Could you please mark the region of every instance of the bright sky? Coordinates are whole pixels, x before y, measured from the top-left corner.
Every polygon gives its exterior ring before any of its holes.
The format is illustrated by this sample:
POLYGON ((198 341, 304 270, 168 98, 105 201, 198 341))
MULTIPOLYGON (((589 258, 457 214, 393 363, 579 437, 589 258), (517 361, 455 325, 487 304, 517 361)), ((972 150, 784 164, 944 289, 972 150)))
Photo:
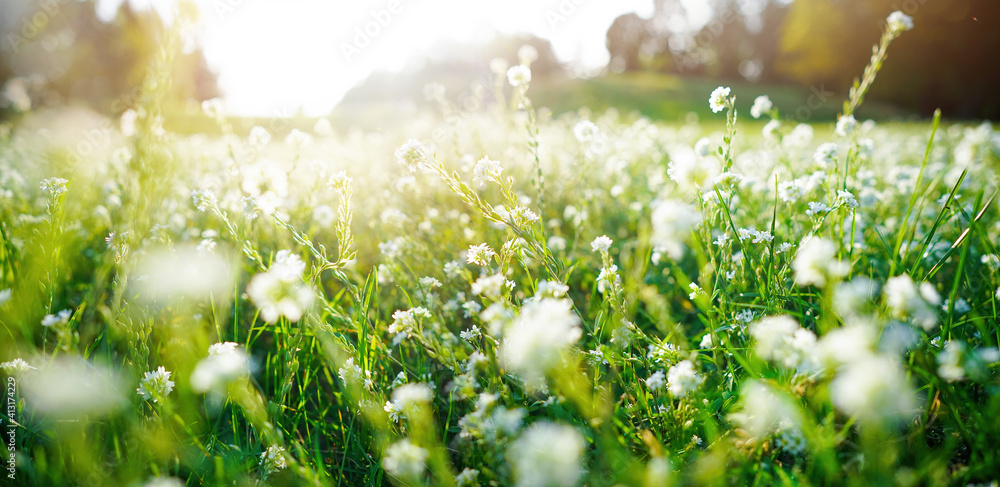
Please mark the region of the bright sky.
MULTIPOLYGON (((233 114, 266 116, 293 113, 301 106, 306 114, 321 116, 329 113, 349 89, 377 69, 400 70, 409 61, 439 40, 466 42, 485 40, 495 31, 506 33, 528 32, 550 40, 559 59, 584 69, 598 69, 609 61, 604 38, 607 29, 618 15, 633 11, 647 18, 652 12, 653 0, 508 0, 501 2, 458 0, 195 0, 203 12, 198 35, 210 67, 218 74, 228 111, 233 114)), ((136 7, 166 9, 174 3, 161 0, 130 0, 136 7)), ((109 17, 123 0, 99 0, 99 12, 109 17)), ((684 4, 705 4, 694 0, 684 4)))

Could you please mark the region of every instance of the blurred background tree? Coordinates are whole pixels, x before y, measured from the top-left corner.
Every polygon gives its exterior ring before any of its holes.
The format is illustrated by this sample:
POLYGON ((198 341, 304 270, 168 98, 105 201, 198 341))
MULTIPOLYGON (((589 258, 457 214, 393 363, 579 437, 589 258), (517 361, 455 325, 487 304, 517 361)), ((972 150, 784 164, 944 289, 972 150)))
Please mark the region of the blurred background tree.
MULTIPOLYGON (((14 77, 24 80, 36 105, 74 104, 87 106, 102 113, 117 115, 134 105, 147 70, 163 43, 167 30, 165 23, 153 9, 138 11, 125 1, 110 21, 103 21, 97 17, 94 0, 55 0, 48 2, 27 2, 12 0, 0 0, 0 87, 14 77)), ((199 47, 193 43, 187 43, 183 53, 175 62, 169 104, 179 110, 189 99, 204 100, 219 95, 215 74, 211 72, 199 47)), ((194 11, 187 7, 186 15, 194 15, 194 11)))
MULTIPOLYGON (((631 12, 615 19, 604 35, 610 59, 603 73, 587 72, 588 80, 575 79, 580 73, 559 63, 548 40, 534 36, 498 35, 486 45, 442 41, 398 73, 376 72, 346 95, 342 105, 357 113, 361 104, 394 103, 401 99, 424 105, 423 86, 432 82, 444 84, 451 93, 467 90, 471 83, 492 79, 487 63, 494 57, 517 63, 517 50, 523 43, 534 46, 540 57, 531 64, 540 105, 558 103, 541 95, 549 94, 599 109, 600 89, 612 88, 622 96, 633 94, 633 101, 603 96, 626 109, 703 91, 705 85, 731 84, 742 100, 753 93, 786 94, 792 108, 814 88, 836 93, 840 99, 863 69, 887 15, 897 8, 914 17, 916 28, 895 41, 863 112, 876 104, 898 108, 898 112, 928 116, 939 107, 949 119, 1000 118, 1000 65, 995 60, 1000 44, 1000 0, 704 0, 708 8, 695 11, 688 0, 652 0, 654 8, 649 18, 631 12), (650 91, 670 84, 675 91, 650 91)), ((154 9, 136 10, 126 1, 107 22, 95 14, 95 0, 0 1, 0 85, 12 77, 23 80, 36 104, 81 103, 113 115, 130 106, 147 67, 161 45, 167 28, 154 9)), ((195 101, 219 96, 219 88, 198 44, 191 42, 177 60, 169 102, 177 112, 195 101)), ((825 110, 811 113, 814 120, 834 116, 825 110)), ((674 104, 667 115, 691 108, 674 104)), ((197 15, 185 0, 181 8, 197 15)))
POLYGON ((611 58, 607 70, 614 73, 644 70, 738 82, 785 83, 803 87, 820 86, 843 94, 868 62, 871 46, 878 40, 885 17, 897 8, 914 17, 916 28, 896 41, 869 98, 898 105, 926 116, 939 107, 951 118, 1000 118, 1000 64, 994 61, 1000 42, 1000 2, 989 0, 829 0, 710 0, 711 18, 699 26, 679 0, 656 0, 653 17, 644 19, 633 13, 620 16, 607 32, 607 44, 611 58))

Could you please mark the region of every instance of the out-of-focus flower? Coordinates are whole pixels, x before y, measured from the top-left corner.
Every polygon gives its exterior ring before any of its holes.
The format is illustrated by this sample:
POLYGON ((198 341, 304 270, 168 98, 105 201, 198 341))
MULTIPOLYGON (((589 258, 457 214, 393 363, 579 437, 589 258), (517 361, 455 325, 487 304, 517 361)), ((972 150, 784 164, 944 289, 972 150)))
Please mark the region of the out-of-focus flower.
POLYGON ((415 480, 422 476, 426 467, 426 462, 429 457, 428 450, 413 444, 410 440, 405 438, 386 448, 382 461, 382 466, 391 474, 406 479, 415 480))
POLYGON ((903 12, 897 10, 893 12, 888 16, 886 21, 888 30, 893 33, 896 34, 913 29, 914 25, 912 17, 903 13, 903 12))
POLYGON ((575 428, 547 422, 539 422, 534 424, 507 450, 515 473, 516 485, 520 487, 553 486, 567 487, 576 485, 583 473, 581 461, 585 445, 583 437, 575 428))
POLYGON ((767 95, 763 95, 756 98, 752 107, 751 108, 750 113, 753 118, 758 119, 764 115, 770 114, 773 107, 773 104, 767 95))
POLYGON ((192 388, 195 392, 202 393, 218 389, 239 378, 248 376, 250 372, 250 360, 246 353, 234 343, 230 342, 213 344, 209 349, 209 355, 198 363, 192 372, 190 382, 192 388))
POLYGON ((517 87, 526 86, 530 83, 532 78, 530 68, 522 64, 523 65, 512 66, 507 72, 508 81, 512 87, 517 87))

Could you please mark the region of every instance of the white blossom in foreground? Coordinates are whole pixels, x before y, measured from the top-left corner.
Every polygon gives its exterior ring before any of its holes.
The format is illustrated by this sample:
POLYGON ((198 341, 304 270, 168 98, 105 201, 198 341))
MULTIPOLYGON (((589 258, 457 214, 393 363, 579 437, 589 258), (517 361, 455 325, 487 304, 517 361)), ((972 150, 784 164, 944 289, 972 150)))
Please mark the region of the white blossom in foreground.
POLYGON ((470 264, 485 266, 489 265, 496 253, 487 243, 471 246, 470 247, 467 253, 467 262, 470 264))
POLYGON ((773 107, 773 104, 767 95, 763 95, 756 98, 752 107, 751 108, 750 113, 753 118, 758 119, 763 115, 770 114, 773 107))
POLYGON ((62 178, 55 177, 53 178, 46 179, 41 183, 40 189, 52 197, 56 197, 68 191, 67 186, 69 181, 62 178))
POLYGON ((938 364, 938 375, 942 378, 949 382, 953 382, 961 380, 965 378, 965 370, 963 366, 963 357, 966 349, 965 345, 961 342, 949 340, 945 345, 943 350, 937 355, 936 360, 938 364))
POLYGON ((710 107, 713 113, 718 113, 727 107, 730 102, 730 88, 720 86, 711 93, 709 100, 710 107))
POLYGON ((671 152, 668 167, 668 176, 685 192, 694 193, 711 190, 716 178, 721 172, 721 166, 717 158, 698 156, 693 150, 686 147, 682 147, 671 152))
POLYGON ((430 403, 433 398, 433 392, 430 387, 422 383, 408 383, 397 388, 392 395, 393 402, 400 410, 407 411, 430 403))
POLYGON ((608 252, 613 242, 607 235, 603 235, 594 239, 591 244, 591 248, 593 252, 598 252, 603 253, 608 252))
POLYGON ((837 368, 843 365, 864 359, 873 352, 876 341, 876 327, 863 323, 852 323, 826 332, 816 345, 816 354, 819 361, 832 368, 837 368))
POLYGON ((455 481, 458 487, 474 487, 479 485, 478 478, 481 471, 471 468, 466 468, 456 476, 455 481))
POLYGON ((583 473, 581 461, 585 445, 583 436, 574 428, 547 422, 538 422, 533 425, 507 449, 515 473, 516 485, 520 487, 529 487, 576 486, 583 473))
POLYGON ((773 433, 782 425, 798 427, 801 423, 801 414, 792 401, 775 391, 769 386, 757 380, 750 380, 741 385, 740 396, 741 411, 730 415, 730 419, 754 437, 763 437, 773 433))
POLYGON ((562 298, 568 293, 569 287, 561 282, 545 280, 547 281, 540 281, 537 286, 536 292, 532 299, 536 300, 546 298, 562 298))
POLYGON ((382 466, 391 474, 406 479, 416 479, 423 475, 429 454, 428 450, 413 444, 410 440, 405 438, 386 448, 382 461, 382 466))
POLYGON ((689 238, 691 233, 702 221, 702 215, 691 206, 681 202, 669 200, 658 203, 652 213, 652 224, 653 230, 651 238, 652 244, 672 259, 677 260, 683 256, 684 242, 689 238))
POLYGON ((830 385, 830 396, 835 406, 850 415, 854 415, 864 422, 878 423, 885 422, 906 422, 917 412, 915 395, 906 378, 906 372, 897 359, 886 356, 871 355, 863 359, 849 364, 842 368, 830 385))
POLYGON ((501 182, 501 176, 503 169, 500 163, 492 160, 488 157, 484 157, 478 161, 474 169, 474 177, 473 182, 483 186, 489 181, 499 183, 501 182))
POLYGON ((396 149, 395 154, 398 163, 408 168, 411 173, 415 171, 420 167, 426 164, 429 158, 427 149, 421 142, 415 139, 409 139, 408 141, 396 149))
POLYGON ((304 311, 310 307, 314 297, 312 289, 302 281, 302 275, 305 269, 305 263, 297 256, 284 249, 278 253, 273 264, 269 268, 267 272, 255 275, 247 286, 245 291, 260 310, 261 318, 268 323, 275 323, 282 316, 293 322, 300 320, 304 311))
POLYGON ((893 33, 896 34, 913 29, 914 25, 912 17, 903 13, 903 12, 897 10, 893 12, 888 16, 886 21, 888 30, 893 33))
POLYGON ((182 298, 188 298, 197 300, 214 297, 217 301, 227 299, 231 293, 231 285, 233 276, 232 259, 228 257, 223 249, 213 253, 207 252, 199 252, 197 248, 188 245, 182 246, 178 245, 167 249, 149 249, 139 254, 133 274, 142 277, 136 279, 135 285, 144 300, 167 303, 182 298))
POLYGON ((230 342, 213 344, 209 349, 209 355, 198 363, 192 372, 190 382, 192 388, 195 392, 203 393, 220 388, 239 378, 248 376, 250 372, 250 360, 246 353, 234 343, 230 342))
POLYGON ((508 83, 514 87, 526 86, 531 82, 532 76, 530 68, 524 65, 518 65, 510 68, 507 72, 508 83))
POLYGON ((71 310, 66 309, 61 311, 54 315, 52 314, 48 314, 44 316, 42 322, 41 320, 41 325, 45 327, 51 327, 55 325, 63 325, 67 324, 72 314, 71 310))
POLYGON ((387 329, 389 333, 394 335, 393 340, 393 346, 397 346, 403 339, 408 338, 410 334, 417 333, 420 327, 420 320, 430 318, 431 314, 426 308, 420 307, 415 307, 408 310, 397 310, 392 314, 393 322, 387 329))
POLYGON ((816 336, 812 331, 800 327, 794 319, 788 316, 781 315, 763 318, 749 325, 749 331, 755 342, 754 349, 756 354, 762 359, 774 362, 786 368, 807 373, 814 372, 819 369, 815 356, 816 336))
POLYGON ((191 195, 193 203, 198 211, 204 212, 214 208, 217 206, 217 198, 214 192, 208 189, 198 189, 196 190, 192 190, 191 195))
POLYGON ((6 362, 0 363, 0 368, 6 373, 10 375, 21 373, 31 370, 35 370, 36 368, 29 365, 27 362, 20 358, 16 358, 6 362))
POLYGON ((836 134, 840 136, 845 137, 851 134, 854 130, 857 125, 857 121, 853 115, 845 115, 847 116, 842 116, 838 119, 835 130, 836 134))
POLYGON ((917 286, 909 275, 905 274, 888 279, 883 289, 883 294, 885 302, 894 317, 900 319, 905 319, 927 331, 932 330, 937 323, 937 314, 936 309, 941 303, 941 299, 935 288, 930 283, 924 282, 917 286))
POLYGON ((839 149, 836 143, 829 142, 820 145, 814 153, 814 161, 822 167, 827 167, 835 163, 838 157, 839 149))
POLYGON ((53 361, 39 365, 39 369, 33 372, 30 380, 24 380, 18 384, 26 401, 34 411, 46 416, 65 418, 88 416, 94 417, 112 412, 127 404, 124 394, 128 389, 115 370, 101 364, 90 362, 78 357, 64 356, 53 361))
POLYGON ((802 242, 796 254, 791 266, 795 274, 794 280, 797 285, 802 286, 814 285, 818 287, 824 287, 830 279, 839 279, 845 276, 850 270, 848 264, 835 258, 838 250, 832 241, 822 238, 810 236, 802 242))
POLYGON ((267 450, 262 453, 259 464, 261 466, 265 476, 278 470, 287 468, 287 465, 285 457, 285 449, 276 445, 271 445, 267 450))
POLYGON ((490 276, 484 276, 479 278, 472 284, 471 288, 472 294, 494 299, 498 298, 505 290, 512 290, 514 286, 513 282, 507 279, 501 274, 497 274, 490 276))
POLYGON ((658 370, 649 376, 645 381, 646 385, 651 391, 655 391, 663 388, 666 384, 666 374, 662 370, 658 370))
POLYGON ((143 487, 183 487, 186 485, 181 480, 175 477, 169 477, 157 476, 159 477, 154 477, 147 480, 143 487))
POLYGON ((598 138, 600 131, 597 125, 588 120, 582 120, 575 125, 573 129, 574 135, 578 141, 586 143, 591 142, 598 138))
POLYGON ((156 402, 161 398, 165 398, 173 390, 175 383, 169 379, 172 372, 166 371, 165 367, 161 366, 156 370, 151 372, 146 372, 144 377, 140 382, 140 386, 136 391, 144 400, 156 402))
POLYGON ((259 150, 267 146, 271 139, 271 135, 269 131, 263 127, 259 126, 254 126, 250 131, 248 137, 248 143, 254 148, 259 150))
POLYGON ((704 378, 698 374, 692 361, 688 360, 684 360, 673 366, 669 370, 667 376, 668 389, 671 394, 677 397, 685 396, 699 387, 704 382, 704 378))
POLYGON ((547 370, 558 363, 564 351, 579 340, 582 333, 579 320, 572 310, 570 301, 563 299, 544 298, 526 303, 505 333, 507 338, 501 348, 501 355, 507 367, 529 379, 541 379, 547 370))

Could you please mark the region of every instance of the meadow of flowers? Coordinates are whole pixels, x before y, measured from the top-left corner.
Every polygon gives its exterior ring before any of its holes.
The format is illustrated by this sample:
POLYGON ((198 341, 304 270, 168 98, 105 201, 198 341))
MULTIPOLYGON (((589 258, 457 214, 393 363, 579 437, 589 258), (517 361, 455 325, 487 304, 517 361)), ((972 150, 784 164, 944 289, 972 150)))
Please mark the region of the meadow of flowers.
POLYGON ((854 117, 893 39, 913 26, 906 16, 893 14, 868 69, 854 87, 835 126, 789 123, 764 95, 745 113, 724 86, 705 97, 717 118, 665 124, 610 111, 552 116, 530 103, 530 49, 512 69, 495 62, 496 85, 472 90, 474 102, 491 90, 495 104, 458 103, 437 85, 426 90, 439 107, 390 131, 336 131, 323 119, 311 130, 273 131, 261 126, 238 134, 215 101, 203 105, 223 136, 179 136, 164 129, 161 108, 171 51, 165 49, 134 108, 123 115, 107 148, 79 158, 48 131, 15 126, 0 134, 0 357, 6 389, 2 427, 4 479, 26 485, 673 485, 988 484, 1000 478, 1000 326, 1000 219, 995 205, 1000 135, 989 126, 939 122, 877 125, 854 117))

